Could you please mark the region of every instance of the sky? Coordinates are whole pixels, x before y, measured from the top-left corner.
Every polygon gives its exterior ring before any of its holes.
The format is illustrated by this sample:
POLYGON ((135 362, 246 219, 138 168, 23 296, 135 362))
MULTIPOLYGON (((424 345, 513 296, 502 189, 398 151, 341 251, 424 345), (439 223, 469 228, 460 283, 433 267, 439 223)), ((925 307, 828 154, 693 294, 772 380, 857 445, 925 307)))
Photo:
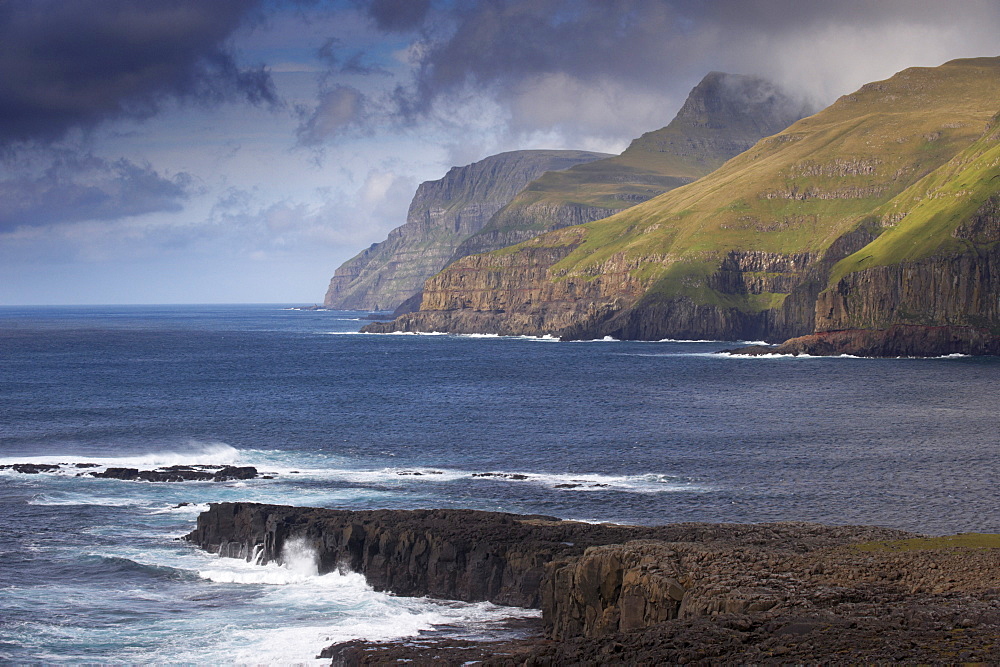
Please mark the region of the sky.
POLYGON ((1000 55, 1000 0, 457 0, 0 0, 0 305, 216 303, 319 303, 337 266, 405 222, 407 207, 419 182, 441 178, 448 169, 508 150, 540 148, 621 152, 633 137, 668 124, 693 86, 710 70, 764 76, 821 107, 865 84, 912 66, 936 66, 954 58, 1000 55))

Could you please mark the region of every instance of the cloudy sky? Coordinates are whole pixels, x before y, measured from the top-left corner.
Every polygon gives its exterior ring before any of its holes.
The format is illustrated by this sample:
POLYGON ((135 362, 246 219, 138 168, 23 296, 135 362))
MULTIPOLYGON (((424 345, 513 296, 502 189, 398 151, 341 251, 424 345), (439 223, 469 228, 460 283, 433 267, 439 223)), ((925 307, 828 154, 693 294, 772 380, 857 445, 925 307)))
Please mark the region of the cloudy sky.
POLYGON ((669 122, 690 89, 710 70, 764 75, 821 104, 908 66, 935 66, 956 57, 1000 55, 1000 0, 481 0, 0 0, 0 305, 30 304, 320 302, 335 267, 403 222, 416 184, 497 152, 525 148, 572 148, 621 152, 632 138, 669 122))

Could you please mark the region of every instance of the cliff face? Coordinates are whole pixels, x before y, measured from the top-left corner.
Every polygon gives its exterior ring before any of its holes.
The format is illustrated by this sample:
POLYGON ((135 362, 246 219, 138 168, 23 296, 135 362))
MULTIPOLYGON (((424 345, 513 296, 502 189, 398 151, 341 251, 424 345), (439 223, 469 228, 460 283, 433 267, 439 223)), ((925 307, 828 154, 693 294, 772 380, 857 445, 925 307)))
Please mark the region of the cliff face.
POLYGON ((603 320, 609 313, 616 312, 641 295, 641 283, 629 274, 631 266, 625 262, 608 261, 600 274, 587 281, 549 281, 551 267, 568 256, 576 246, 573 241, 576 228, 562 229, 559 238, 566 241, 565 245, 548 246, 531 241, 517 252, 476 255, 461 259, 425 283, 421 311, 400 316, 392 323, 373 323, 364 329, 370 332, 399 331, 449 331, 458 333, 493 332, 508 335, 547 333, 571 326, 578 322, 603 320))
MULTIPOLYGON (((704 178, 604 220, 549 233, 511 248, 462 260, 429 281, 420 311, 370 330, 490 331, 581 338, 611 336, 630 339, 692 338, 774 340, 838 330, 896 330, 892 340, 899 342, 900 326, 953 327, 952 335, 978 340, 1000 333, 997 299, 998 187, 1000 176, 1000 136, 994 118, 1000 93, 1000 58, 955 61, 938 68, 912 68, 844 97, 827 109, 761 142, 704 178), (485 296, 500 285, 503 293, 485 296)), ((969 352, 991 348, 969 342, 969 352)))
MULTIPOLYGON (((501 255, 487 254, 463 258, 426 282, 420 311, 401 315, 394 322, 368 324, 363 331, 374 333, 398 331, 443 331, 457 333, 491 332, 506 335, 555 335, 567 340, 609 337, 634 340, 684 339, 751 340, 782 340, 812 331, 816 299, 830 266, 854 245, 851 235, 822 255, 811 253, 772 253, 757 251, 730 251, 721 258, 717 267, 703 278, 715 295, 718 303, 700 304, 696 299, 660 293, 637 273, 645 262, 618 253, 595 267, 584 279, 560 275, 556 266, 579 246, 571 242, 555 247, 540 246, 541 241, 526 242, 514 253, 501 255), (775 293, 786 297, 772 309, 775 293)), ((564 234, 544 240, 565 239, 575 234, 577 230, 564 230, 564 234)), ((659 261, 670 262, 666 255, 659 261)))
POLYGON ((468 166, 451 168, 443 179, 421 183, 410 205, 406 223, 392 231, 384 242, 373 245, 339 267, 332 279, 324 301, 325 307, 343 309, 392 310, 421 289, 424 280, 444 267, 461 241, 483 228, 492 216, 528 183, 547 171, 562 170, 575 165, 607 157, 607 154, 579 151, 537 151, 510 152, 492 156, 468 166))
POLYGON ((1000 130, 995 117, 981 139, 894 199, 879 212, 888 223, 884 232, 874 241, 834 265, 829 287, 816 296, 815 334, 787 341, 780 349, 791 354, 857 354, 869 356, 929 356, 945 354, 1000 354, 1000 194, 1000 130))
MULTIPOLYGON (((905 658, 914 662, 934 662, 968 649, 990 657, 1000 619, 995 603, 1000 559, 997 536, 971 535, 927 539, 887 528, 786 523, 746 525, 690 523, 651 527, 584 524, 544 517, 461 510, 375 511, 358 512, 223 502, 203 513, 187 539, 222 556, 281 562, 283 544, 295 539, 315 547, 321 574, 343 566, 363 574, 373 587, 403 595, 426 595, 465 600, 483 600, 541 608, 547 641, 526 644, 513 664, 589 664, 630 661, 648 664, 703 662, 762 662, 789 655, 798 661, 851 656, 852 660, 905 658)), ((323 652, 349 662, 373 647, 348 647, 323 652)), ((455 665, 478 654, 463 646, 455 665)), ((500 655, 496 664, 510 664, 509 655, 500 655)))
POLYGON ((589 546, 623 541, 635 536, 654 537, 667 534, 661 529, 563 522, 551 517, 525 516, 467 510, 345 511, 240 503, 222 503, 199 515, 197 528, 186 538, 207 550, 232 558, 258 559, 260 563, 281 562, 284 545, 292 538, 302 539, 315 548, 321 574, 342 567, 362 573, 374 588, 412 596, 424 595, 471 601, 489 600, 497 603, 538 608, 541 603, 540 583, 547 562, 581 553, 589 546))
POLYGON ((811 112, 805 104, 792 98, 774 84, 759 78, 712 71, 693 89, 679 112, 668 126, 645 134, 633 141, 621 155, 579 165, 559 173, 547 173, 532 182, 496 214, 482 230, 466 239, 457 249, 452 260, 513 245, 548 231, 602 219, 708 174, 729 159, 753 146, 760 139, 780 131, 811 112))
POLYGON ((426 279, 450 263, 466 256, 514 245, 547 231, 602 219, 705 175, 764 136, 777 132, 807 114, 807 109, 771 83, 757 78, 712 72, 694 90, 669 126, 637 138, 620 157, 574 151, 523 151, 501 154, 463 168, 453 168, 443 180, 421 184, 412 202, 406 224, 392 231, 386 241, 367 249, 338 268, 323 303, 330 308, 393 310, 418 291, 426 279))
POLYGON ((363 574, 373 588, 410 596, 426 596, 543 608, 545 623, 553 636, 593 635, 644 626, 681 615, 710 613, 713 605, 684 594, 699 578, 691 576, 708 551, 727 551, 737 544, 746 548, 775 547, 806 551, 860 541, 895 539, 912 536, 901 531, 871 527, 829 527, 812 524, 783 523, 750 525, 685 523, 661 526, 629 526, 563 521, 552 517, 463 510, 384 510, 352 511, 242 503, 218 503, 198 517, 197 528, 185 538, 204 549, 226 557, 281 563, 286 542, 299 539, 315 549, 320 574, 344 568, 363 574))

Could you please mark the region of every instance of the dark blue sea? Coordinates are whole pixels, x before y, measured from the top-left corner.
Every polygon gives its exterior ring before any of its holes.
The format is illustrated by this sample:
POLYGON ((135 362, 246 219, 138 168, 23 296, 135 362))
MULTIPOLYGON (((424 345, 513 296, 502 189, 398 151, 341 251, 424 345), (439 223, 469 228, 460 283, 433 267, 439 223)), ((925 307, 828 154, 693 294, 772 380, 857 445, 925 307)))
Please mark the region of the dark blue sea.
POLYGON ((372 591, 359 574, 317 574, 311 553, 288 554, 286 566, 263 566, 210 556, 179 540, 208 502, 244 500, 349 509, 451 507, 547 514, 577 520, 652 524, 687 521, 742 522, 802 520, 836 524, 876 524, 935 534, 969 531, 1000 532, 997 504, 1000 359, 733 358, 716 352, 732 344, 713 342, 558 342, 551 339, 440 335, 361 335, 359 313, 296 310, 273 306, 0 308, 0 463, 62 464, 56 471, 32 474, 0 469, 0 662, 308 663, 328 643, 353 638, 389 639, 437 629, 483 637, 523 610, 390 596, 372 591), (86 473, 113 467, 153 468, 175 464, 254 466, 274 479, 162 483, 93 478, 86 473))

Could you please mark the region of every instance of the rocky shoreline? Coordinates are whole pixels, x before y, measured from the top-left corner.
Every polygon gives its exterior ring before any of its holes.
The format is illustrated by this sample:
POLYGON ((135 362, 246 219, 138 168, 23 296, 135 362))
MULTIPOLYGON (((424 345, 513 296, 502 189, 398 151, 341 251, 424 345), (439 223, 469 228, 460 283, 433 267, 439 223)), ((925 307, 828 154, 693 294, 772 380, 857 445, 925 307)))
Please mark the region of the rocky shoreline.
POLYGON ((965 326, 941 326, 895 325, 883 330, 850 330, 826 331, 794 338, 776 346, 755 345, 736 349, 723 350, 724 353, 747 356, 790 355, 834 356, 845 355, 867 357, 935 357, 953 355, 1000 355, 1000 337, 987 330, 965 326))
POLYGON ((431 636, 389 644, 350 642, 327 648, 321 655, 336 664, 388 664, 403 660, 440 664, 479 662, 496 665, 631 664, 816 661, 905 661, 946 662, 1000 659, 1000 600, 1000 537, 976 535, 926 538, 888 528, 788 523, 742 525, 689 523, 658 526, 590 524, 545 517, 462 510, 389 510, 349 511, 225 502, 203 512, 187 540, 223 556, 281 562, 283 544, 294 537, 315 546, 321 573, 345 567, 363 574, 374 588, 396 593, 541 608, 541 628, 523 640, 479 644, 431 636))
MULTIPOLYGON (((75 472, 75 477, 89 477, 130 481, 161 482, 207 481, 222 482, 255 479, 274 479, 274 474, 260 474, 254 466, 211 465, 190 464, 192 465, 173 465, 144 470, 128 467, 110 467, 97 471, 75 472)), ((66 473, 74 470, 94 468, 101 468, 101 464, 89 462, 73 463, 21 463, 0 465, 0 470, 11 470, 21 474, 66 473)))

